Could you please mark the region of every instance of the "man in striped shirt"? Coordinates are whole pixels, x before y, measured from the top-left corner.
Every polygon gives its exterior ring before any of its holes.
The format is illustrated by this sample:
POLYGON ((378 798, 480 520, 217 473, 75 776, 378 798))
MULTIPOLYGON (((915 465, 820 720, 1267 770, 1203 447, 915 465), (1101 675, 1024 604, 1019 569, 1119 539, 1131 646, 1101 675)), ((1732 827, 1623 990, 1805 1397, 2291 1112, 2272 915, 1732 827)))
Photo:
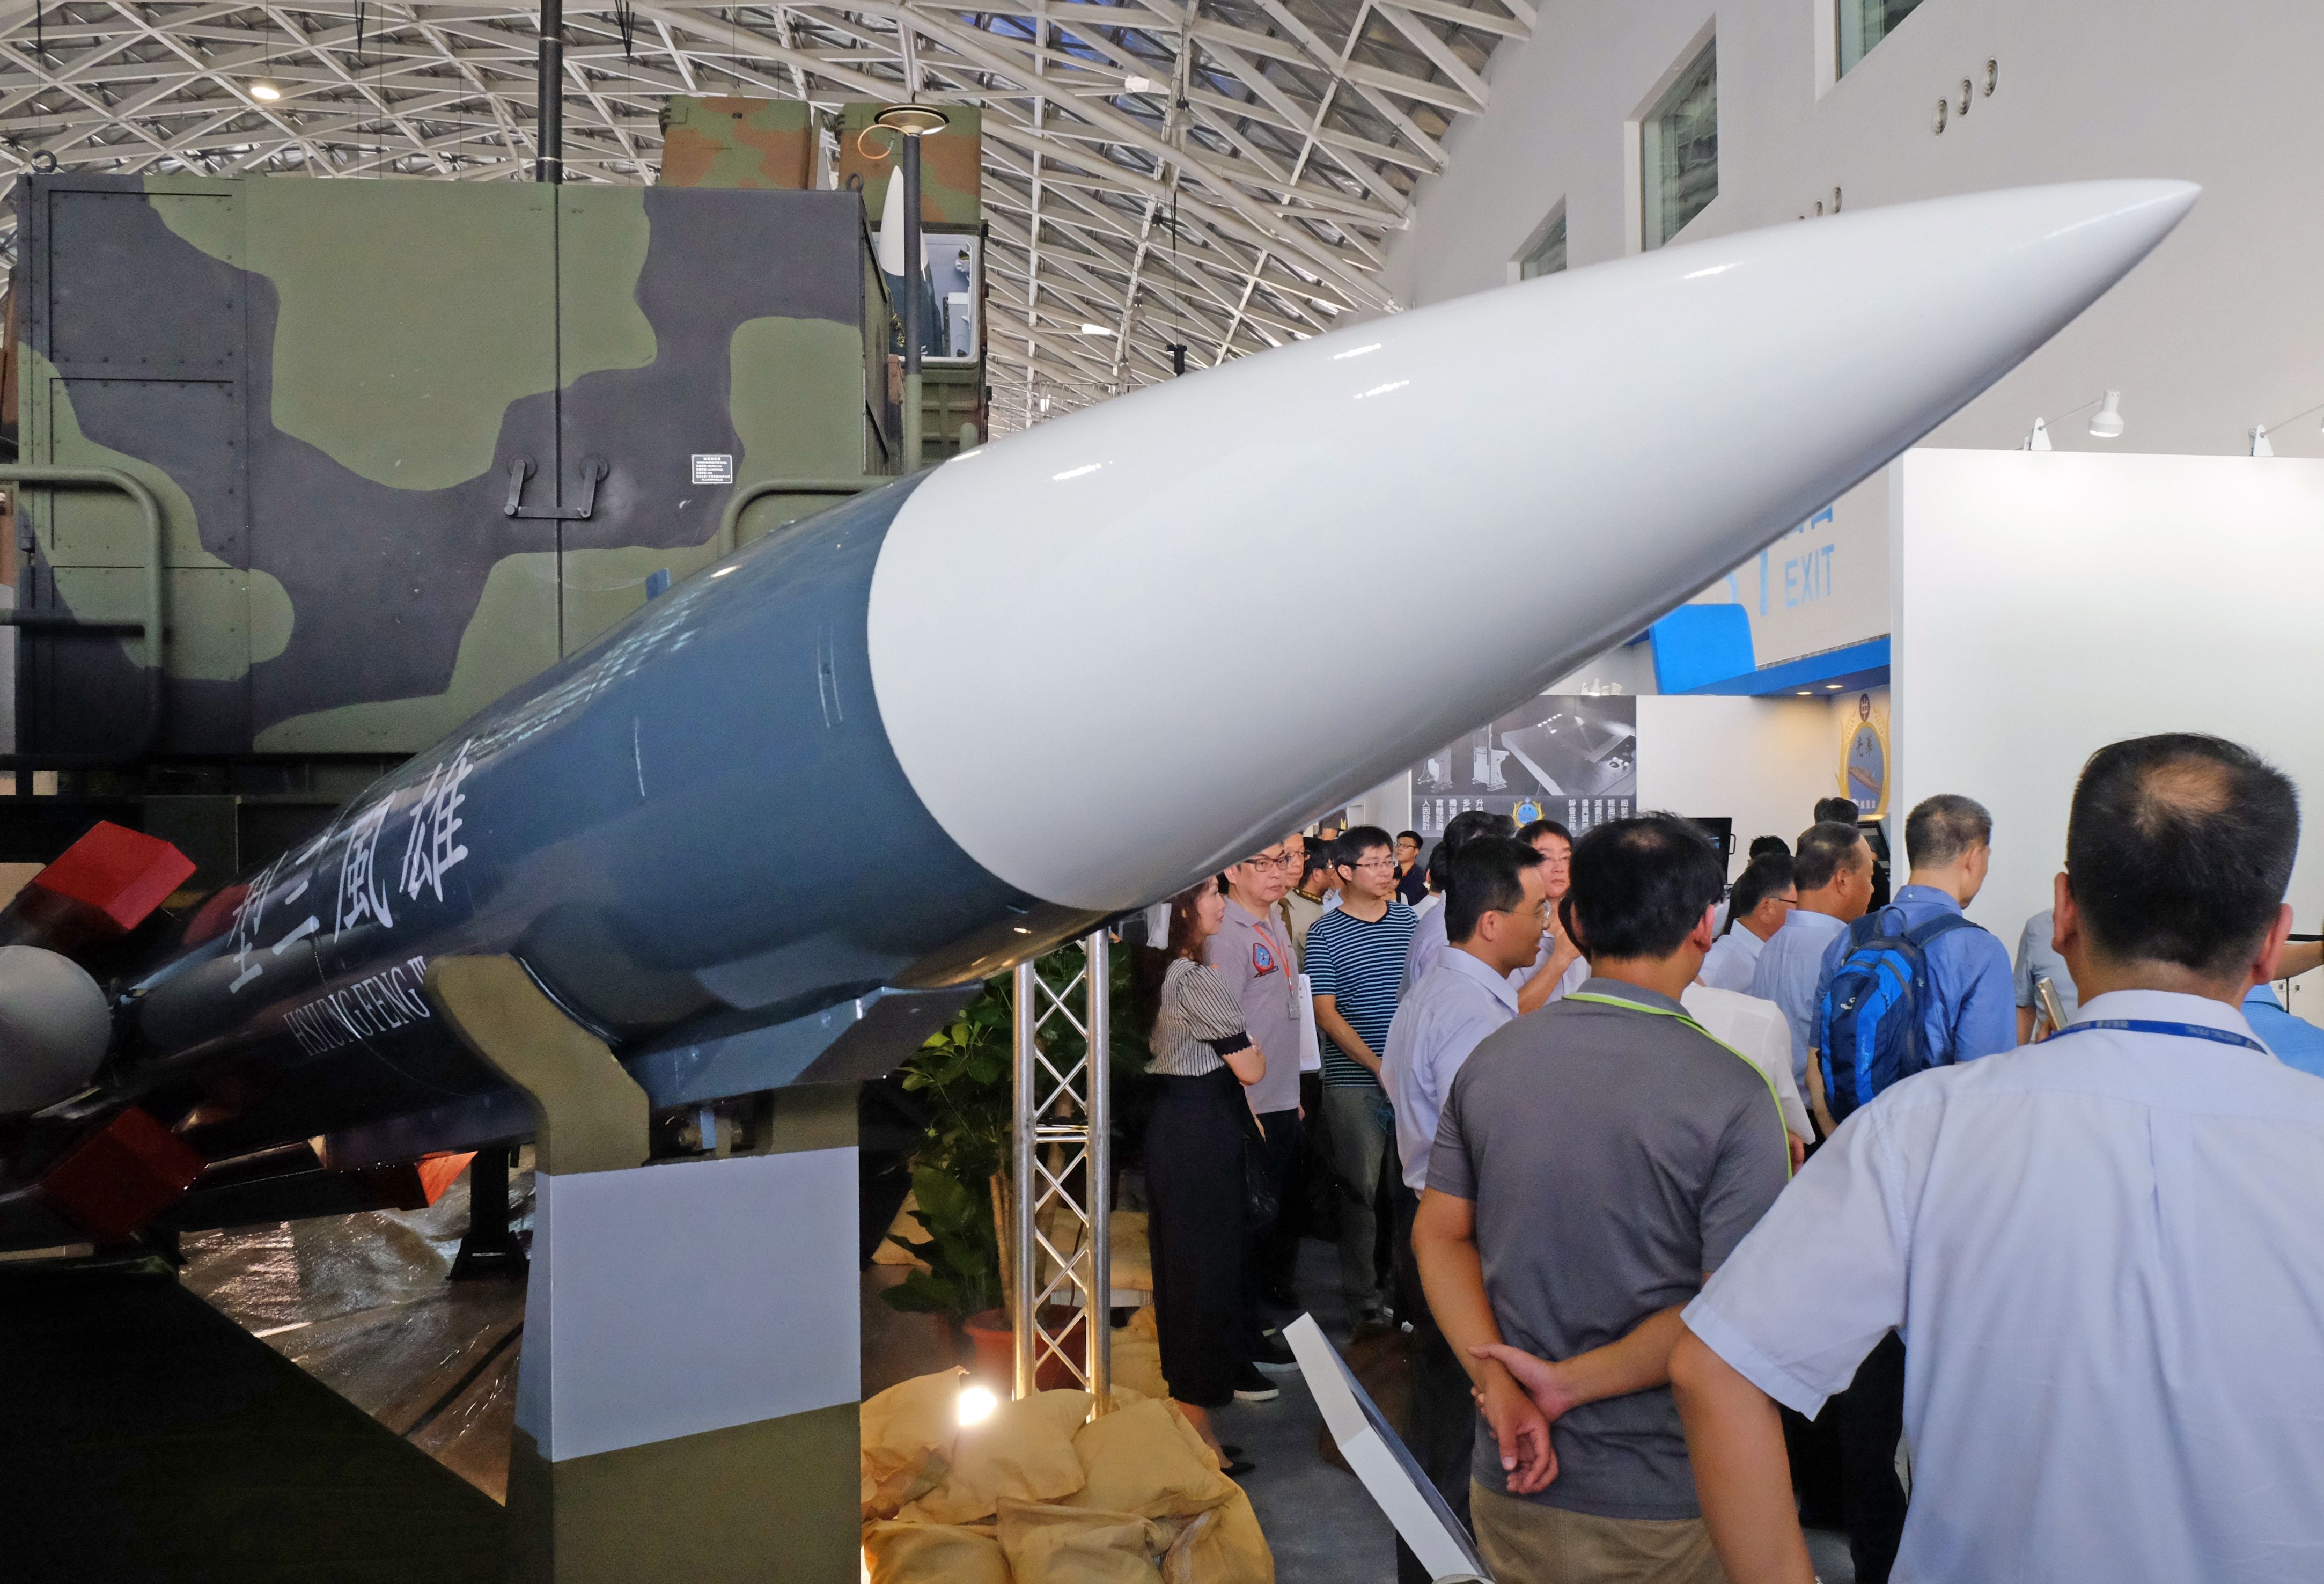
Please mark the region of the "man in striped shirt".
POLYGON ((1352 1322, 1368 1329, 1388 1320, 1376 1251, 1379 1229, 1375 1212, 1394 1138, 1394 1113, 1379 1077, 1416 921, 1412 909, 1397 897, 1394 845, 1387 830, 1362 825, 1344 833, 1333 852, 1342 905, 1317 920, 1309 931, 1304 958, 1322 1044, 1323 1110, 1334 1168, 1342 1190, 1339 1246, 1342 1288, 1352 1322))

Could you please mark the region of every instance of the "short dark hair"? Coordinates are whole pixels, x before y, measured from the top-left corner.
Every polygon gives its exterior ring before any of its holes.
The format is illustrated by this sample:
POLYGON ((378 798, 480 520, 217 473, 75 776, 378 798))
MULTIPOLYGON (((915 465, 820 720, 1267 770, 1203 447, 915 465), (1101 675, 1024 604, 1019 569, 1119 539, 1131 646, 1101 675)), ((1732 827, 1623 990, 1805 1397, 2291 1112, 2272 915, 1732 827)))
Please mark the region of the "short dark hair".
POLYGON ((1580 940, 1591 958, 1663 959, 1676 951, 1725 889, 1725 864, 1698 828, 1674 813, 1658 811, 1594 826, 1575 843, 1572 860, 1573 922, 1580 940))
POLYGON ((1990 813, 1982 804, 1959 794, 1938 794, 1922 801, 1911 811, 1905 824, 1905 845, 1909 863, 1914 867, 1943 867, 1977 846, 1990 846, 1992 824, 1990 813))
POLYGON ((1314 838, 1306 844, 1298 881, 1299 887, 1304 888, 1307 879, 1320 870, 1328 871, 1333 868, 1335 844, 1314 838))
POLYGON ((1378 826, 1362 825, 1350 828, 1334 842, 1333 861, 1335 866, 1353 867, 1367 852, 1378 848, 1393 852, 1393 840, 1386 829, 1378 826))
POLYGON ((1485 912, 1514 910, 1523 900, 1523 873, 1545 861, 1542 855, 1528 844, 1512 838, 1483 837, 1466 843, 1450 861, 1446 878, 1444 908, 1447 940, 1455 943, 1470 939, 1485 912))
POLYGON ((1852 873, 1856 869, 1855 855, 1864 839, 1854 824, 1826 820, 1811 827, 1797 838, 1794 881, 1802 893, 1823 889, 1844 867, 1852 873))
POLYGON ((1440 838, 1439 846, 1456 853, 1465 843, 1480 836, 1511 836, 1514 831, 1514 821, 1509 815, 1481 810, 1470 810, 1452 815, 1440 838))
POLYGON ((1563 839, 1570 848, 1573 840, 1571 830, 1557 820, 1544 818, 1530 822, 1517 830, 1516 839, 1531 846, 1540 836, 1552 835, 1563 839))
POLYGON ((1729 893, 1728 928, 1731 930, 1736 921, 1752 912, 1766 898, 1794 885, 1794 863, 1788 853, 1767 853, 1751 859, 1729 893))
POLYGON ((1819 800, 1814 807, 1813 819, 1816 823, 1839 822, 1853 826, 1858 823, 1861 816, 1860 807, 1850 798, 1835 796, 1819 800))
POLYGON ((2067 839, 2068 886, 2095 948, 2112 960, 2170 962, 2215 979, 2241 971, 2273 924, 2289 880, 2299 836, 2298 793, 2283 774, 2239 745, 2202 734, 2165 734, 2116 743, 2098 750, 2085 764, 2073 795, 2067 839))
POLYGON ((1416 830, 1406 829, 1397 833, 1396 840, 1399 844, 1407 839, 1413 842, 1416 848, 1425 845, 1416 830))
POLYGON ((1790 845, 1778 836, 1764 835, 1752 838, 1748 850, 1748 858, 1755 860, 1770 853, 1789 857, 1792 852, 1790 845))

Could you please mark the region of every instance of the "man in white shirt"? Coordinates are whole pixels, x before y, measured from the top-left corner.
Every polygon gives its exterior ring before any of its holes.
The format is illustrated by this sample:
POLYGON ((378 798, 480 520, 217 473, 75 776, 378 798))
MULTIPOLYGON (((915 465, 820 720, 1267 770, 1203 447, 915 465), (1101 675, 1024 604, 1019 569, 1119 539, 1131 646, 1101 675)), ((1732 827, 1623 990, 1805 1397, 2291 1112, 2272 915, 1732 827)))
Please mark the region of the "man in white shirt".
POLYGON ((1518 990, 1518 1014, 1530 1013, 1579 988, 1590 975, 1590 966, 1563 923, 1560 905, 1570 892, 1572 838, 1567 828, 1558 820, 1545 819, 1531 822, 1520 829, 1517 838, 1542 855, 1545 900, 1549 922, 1535 959, 1511 974, 1511 982, 1518 990))
MULTIPOLYGON (((1448 872, 1450 861, 1468 841, 1485 835, 1509 837, 1516 827, 1508 815, 1474 809, 1452 815, 1429 859, 1440 875, 1448 872)), ((1417 915, 1413 938, 1408 944, 1400 993, 1407 993, 1416 988, 1448 947, 1445 912, 1441 906, 1417 915)))
POLYGON ((1793 1169, 1797 1170, 1813 1136, 1807 1111, 1792 1075, 1788 1023, 1775 1005, 1753 996, 1709 986, 1699 979, 1682 993, 1682 1006, 1715 1038, 1742 1054, 1766 1077, 1776 1096, 1790 1142, 1793 1169))
MULTIPOLYGON (((1450 1507, 1466 1523, 1475 1418, 1467 1371, 1450 1351, 1430 1316, 1410 1250, 1411 1215, 1425 1182, 1445 1097, 1459 1070, 1480 1042, 1517 1016, 1518 997, 1511 972, 1534 962, 1547 923, 1547 866, 1536 847, 1489 835, 1469 840, 1442 869, 1448 875, 1443 907, 1452 936, 1447 949, 1419 984, 1400 1000, 1387 1037, 1380 1078, 1392 1103, 1403 1185, 1397 1238, 1398 1311, 1413 1323, 1412 1398, 1404 1440, 1450 1507)), ((1402 1543, 1398 1546, 1399 1579, 1407 1584, 1428 1584, 1430 1575, 1402 1543)))
POLYGON ((1796 903, 1794 860, 1788 853, 1770 853, 1750 862, 1731 889, 1727 925, 1705 959, 1698 982, 1720 990, 1748 993, 1765 943, 1780 930, 1796 903))
POLYGON ((2001 1059, 1937 1068, 1895 1084, 1848 1120, 1687 1309, 1672 1369, 1702 1507, 1732 1584, 1808 1584, 1813 1576, 1793 1509, 1775 1400, 1813 1415, 1892 1327, 1907 1334, 1905 1425, 1916 1487, 1893 1575, 1914 1584, 2006 1579, 2249 1584, 2324 1578, 2324 1088, 2274 1060, 2238 1010, 2246 991, 2276 971, 2292 918, 2282 897, 2299 837, 2296 796, 2287 779, 2232 743, 2183 734, 2115 744, 2092 755, 2076 789, 2055 899, 2056 940, 2084 999, 2066 1031, 2001 1059))

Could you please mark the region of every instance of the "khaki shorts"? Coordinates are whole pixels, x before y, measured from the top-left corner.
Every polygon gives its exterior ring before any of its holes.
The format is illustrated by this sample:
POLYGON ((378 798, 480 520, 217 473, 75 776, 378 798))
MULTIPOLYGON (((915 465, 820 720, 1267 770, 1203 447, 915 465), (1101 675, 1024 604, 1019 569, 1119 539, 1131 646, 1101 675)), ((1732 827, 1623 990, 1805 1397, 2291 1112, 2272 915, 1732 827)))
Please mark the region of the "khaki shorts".
POLYGON ((1726 1584, 1727 1578, 1715 1554, 1705 1524, 1700 1519, 1665 1520, 1618 1519, 1572 1512, 1491 1491, 1472 1480, 1471 1490, 1471 1519, 1480 1552, 1499 1584, 1726 1584))

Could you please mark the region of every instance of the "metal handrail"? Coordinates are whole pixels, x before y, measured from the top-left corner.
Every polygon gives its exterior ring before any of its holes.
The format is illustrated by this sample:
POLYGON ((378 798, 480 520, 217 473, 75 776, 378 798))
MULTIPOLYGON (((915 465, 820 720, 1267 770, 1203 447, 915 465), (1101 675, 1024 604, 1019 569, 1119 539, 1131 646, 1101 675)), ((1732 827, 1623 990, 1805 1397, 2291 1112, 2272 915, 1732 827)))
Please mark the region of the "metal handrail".
POLYGON ((56 610, 13 609, 0 612, 0 626, 14 626, 61 635, 115 635, 134 632, 146 639, 146 713, 144 727, 128 746, 118 752, 86 754, 0 754, 0 770, 102 768, 131 764, 150 755, 160 737, 166 709, 166 681, 163 648, 166 577, 162 515, 156 497, 143 483, 120 469, 28 464, 0 465, 0 484, 112 488, 128 496, 140 510, 144 521, 146 590, 144 616, 136 620, 87 620, 56 610))
POLYGON ((853 496, 894 480, 888 477, 850 477, 768 478, 738 487, 727 502, 714 544, 715 558, 723 559, 737 548, 740 518, 743 511, 756 500, 777 495, 817 495, 853 496))

